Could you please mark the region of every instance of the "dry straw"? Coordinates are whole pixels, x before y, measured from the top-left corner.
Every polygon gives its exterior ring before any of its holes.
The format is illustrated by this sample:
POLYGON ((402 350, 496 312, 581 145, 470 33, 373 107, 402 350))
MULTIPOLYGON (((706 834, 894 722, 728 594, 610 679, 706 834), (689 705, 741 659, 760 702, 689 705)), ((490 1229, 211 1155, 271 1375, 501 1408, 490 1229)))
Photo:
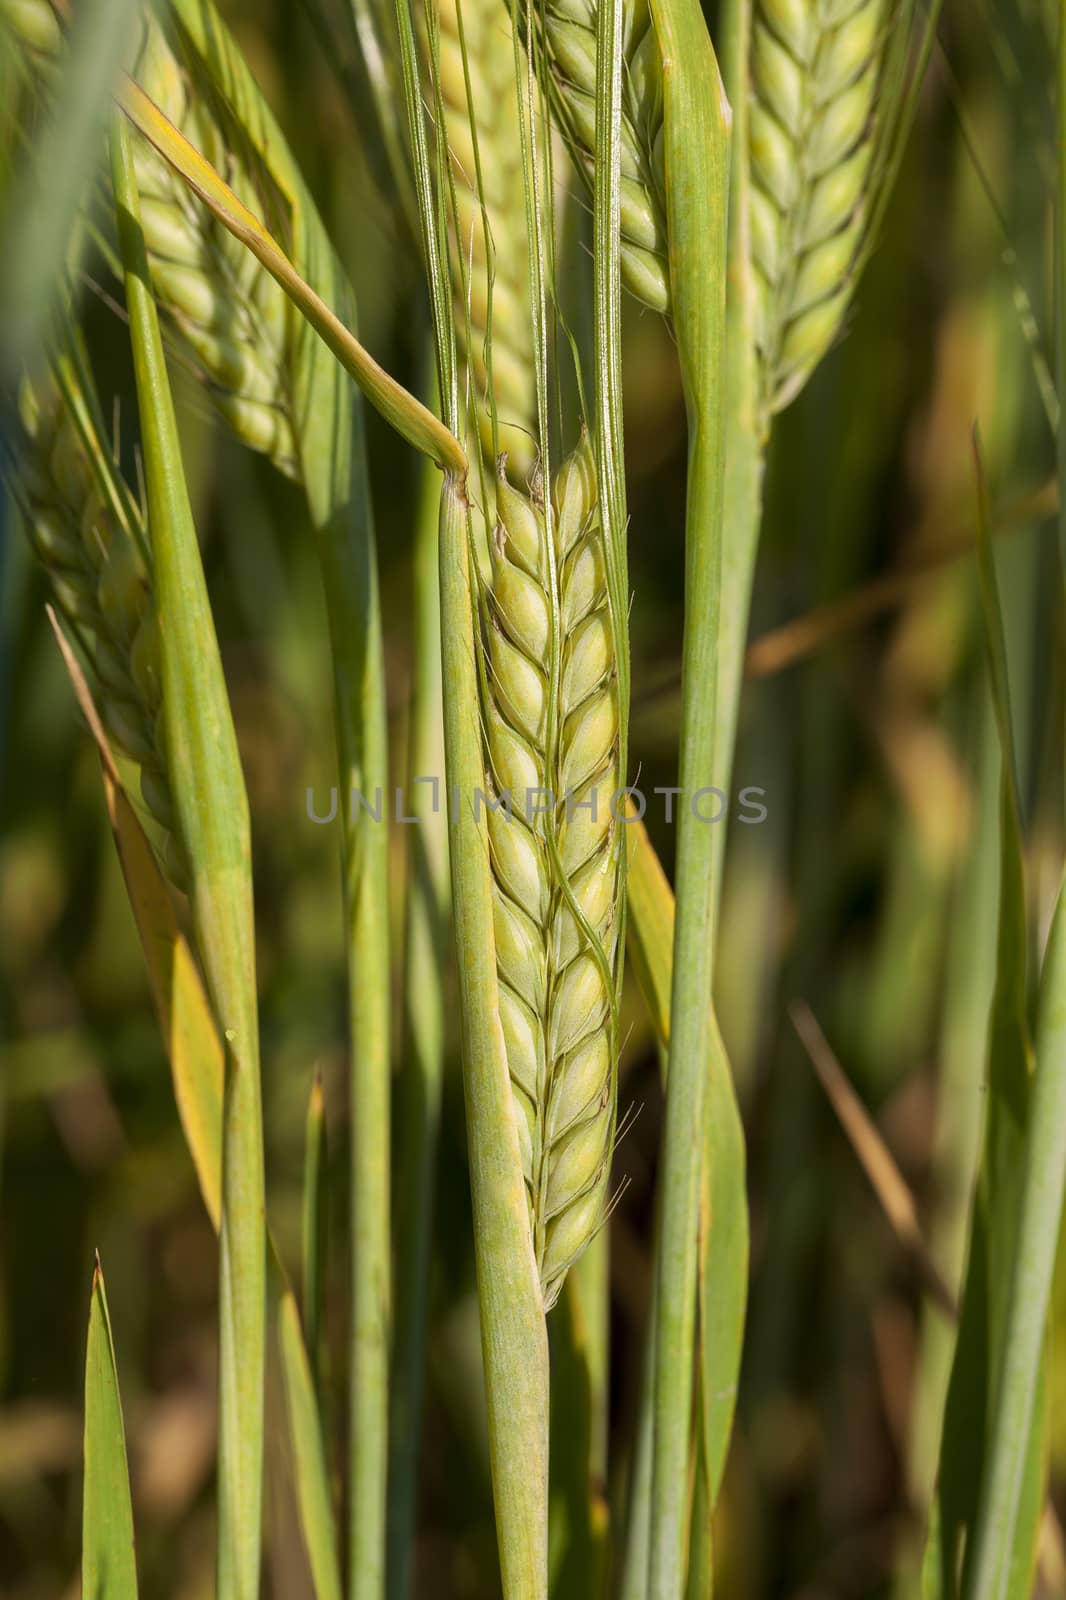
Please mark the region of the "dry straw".
POLYGON ((500 1004, 535 1250, 546 1308, 555 1303, 568 1267, 581 1254, 602 1221, 614 1122, 614 995, 620 838, 611 807, 618 780, 618 713, 614 639, 605 577, 603 535, 597 508, 595 464, 586 438, 555 476, 550 519, 536 481, 528 497, 510 488, 502 471, 497 486, 498 522, 485 610, 485 719, 490 787, 498 804, 489 817, 500 1004))

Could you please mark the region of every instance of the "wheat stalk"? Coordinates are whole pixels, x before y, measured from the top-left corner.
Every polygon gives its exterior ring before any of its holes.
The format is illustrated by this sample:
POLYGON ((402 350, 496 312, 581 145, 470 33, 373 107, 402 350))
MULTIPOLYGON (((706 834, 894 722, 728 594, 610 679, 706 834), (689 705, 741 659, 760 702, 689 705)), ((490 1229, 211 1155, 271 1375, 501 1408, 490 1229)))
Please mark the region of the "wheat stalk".
MULTIPOLYGON (((661 60, 648 0, 631 0, 623 9, 623 86, 621 132, 621 277, 632 294, 653 309, 667 314, 670 305, 663 153, 663 105, 661 60)), ((549 64, 553 94, 553 110, 576 165, 592 194, 596 145, 596 0, 548 0, 546 7, 536 9, 535 26, 549 64)))
POLYGON ((484 702, 490 810, 489 827, 500 1004, 534 1244, 546 1308, 555 1303, 566 1272, 602 1222, 614 1117, 614 987, 620 842, 612 807, 618 781, 618 716, 613 637, 592 453, 585 439, 556 475, 550 520, 537 483, 528 496, 512 488, 500 470, 492 574, 484 609, 484 702))
POLYGON ((93 428, 95 412, 67 366, 62 385, 53 378, 22 386, 19 409, 23 436, 17 477, 13 482, 30 542, 48 576, 60 613, 82 642, 97 684, 100 715, 111 738, 139 766, 142 799, 162 832, 160 852, 171 880, 181 888, 189 883, 185 853, 177 832, 163 736, 159 633, 153 597, 148 537, 139 508, 121 480, 98 434, 88 450, 81 428, 93 428), (66 395, 72 391, 78 402, 77 420, 66 395))
POLYGON ((878 150, 878 99, 889 28, 902 23, 903 7, 895 0, 758 0, 753 19, 750 64, 751 247, 755 274, 756 335, 764 413, 778 412, 794 398, 839 332, 855 285, 873 206, 872 194, 878 150))

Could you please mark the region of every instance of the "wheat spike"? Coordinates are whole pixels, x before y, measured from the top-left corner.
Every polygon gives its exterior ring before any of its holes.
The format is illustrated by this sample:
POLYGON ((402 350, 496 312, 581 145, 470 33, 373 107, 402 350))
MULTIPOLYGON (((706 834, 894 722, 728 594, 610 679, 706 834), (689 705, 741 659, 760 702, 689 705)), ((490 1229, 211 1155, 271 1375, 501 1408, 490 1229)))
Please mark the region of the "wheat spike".
MULTIPOLYGON (((20 396, 21 446, 18 476, 13 485, 32 546, 48 576, 59 611, 82 643, 96 684, 101 719, 115 744, 139 766, 142 798, 162 833, 160 851, 169 876, 181 888, 188 882, 185 855, 175 829, 162 726, 159 639, 148 560, 149 542, 137 508, 98 437, 90 454, 58 382, 46 380, 33 386, 24 381, 20 396)), ((80 415, 87 420, 94 414, 83 404, 80 415)))
POLYGON ((56 56, 62 47, 62 32, 56 13, 47 0, 0 0, 0 17, 36 69, 40 69, 56 56))
MULTIPOLYGON (((212 398, 235 432, 252 448, 265 453, 289 476, 298 476, 288 383, 289 306, 284 292, 244 246, 211 217, 187 185, 143 139, 136 140, 135 157, 143 230, 155 295, 200 367, 212 398)), ((253 199, 263 174, 253 175, 239 158, 215 116, 211 101, 197 92, 159 23, 146 8, 143 14, 143 39, 133 74, 164 113, 243 197, 253 199)))
POLYGON ((766 414, 781 410, 796 395, 839 332, 854 288, 872 210, 878 148, 878 103, 883 58, 890 26, 902 24, 902 7, 891 0, 758 0, 753 21, 750 68, 751 237, 756 289, 756 333, 766 414))
POLYGON ((614 992, 621 840, 612 805, 618 785, 618 713, 612 625, 605 578, 603 534, 597 510, 595 464, 586 438, 555 476, 550 542, 539 487, 527 495, 510 487, 501 468, 497 489, 498 519, 484 613, 484 705, 490 809, 489 818, 500 1003, 534 1242, 546 1308, 554 1303, 569 1265, 580 1255, 602 1220, 612 1141, 615 1099, 614 992))
MULTIPOLYGON (((623 83, 621 137, 621 278, 632 294, 653 309, 668 314, 670 304, 663 157, 663 105, 661 60, 648 0, 629 0, 623 11, 623 83)), ((591 195, 595 146, 596 0, 548 0, 544 10, 536 9, 536 26, 547 55, 553 87, 553 110, 570 148, 574 163, 585 179, 591 195)))
MULTIPOLYGON (((288 346, 291 313, 284 293, 246 248, 209 215, 196 196, 149 144, 138 136, 134 149, 144 236, 155 295, 178 341, 204 380, 206 390, 229 425, 249 447, 267 454, 288 476, 298 476, 291 415, 288 346)), ((140 36, 133 75, 178 130, 215 166, 242 197, 261 206, 257 192, 267 181, 252 158, 241 160, 211 101, 197 92, 162 26, 147 6, 139 17, 140 36)), ((0 0, 0 15, 31 70, 44 75, 65 44, 48 0, 0 0)))
POLYGON ((461 40, 457 0, 442 0, 439 9, 440 88, 455 192, 457 218, 451 262, 456 328, 482 447, 489 461, 505 451, 515 476, 525 477, 535 458, 536 404, 520 125, 515 93, 513 43, 508 13, 498 0, 463 0, 461 40), (486 348, 491 296, 492 378, 499 427, 496 441, 493 436, 486 348), (476 157, 463 61, 464 43, 477 136, 476 157), (490 237, 486 240, 482 204, 489 218, 490 237), (477 174, 479 165, 484 191, 478 192, 477 174))

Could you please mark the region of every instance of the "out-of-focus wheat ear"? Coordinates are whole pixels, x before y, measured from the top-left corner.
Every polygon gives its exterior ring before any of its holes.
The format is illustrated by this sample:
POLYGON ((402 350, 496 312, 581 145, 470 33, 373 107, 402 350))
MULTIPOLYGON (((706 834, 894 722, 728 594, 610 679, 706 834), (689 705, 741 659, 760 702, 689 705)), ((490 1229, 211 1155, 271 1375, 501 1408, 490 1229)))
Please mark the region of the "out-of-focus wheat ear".
POLYGON ((841 331, 889 194, 935 25, 938 6, 932 5, 917 25, 915 0, 755 0, 751 22, 749 139, 751 249, 756 279, 756 338, 760 361, 764 426, 797 395, 841 331))
MULTIPOLYGON (((99 4, 73 9, 71 27, 72 48, 65 54, 57 74, 57 92, 49 103, 32 152, 26 151, 15 176, 0 195, 0 220, 8 244, 0 269, 0 298, 6 310, 0 337, 0 364, 5 382, 13 384, 27 361, 37 363, 50 317, 62 311, 67 272, 80 253, 81 220, 84 195, 91 187, 101 156, 111 99, 139 0, 100 0, 99 4)), ((50 6, 26 0, 6 0, 0 12, 0 25, 24 33, 30 54, 40 60, 53 45, 58 31, 50 6)))
MULTIPOLYGON (((224 419, 251 448, 269 455, 287 476, 298 476, 288 352, 292 312, 281 287, 234 236, 207 211, 173 167, 145 141, 137 140, 135 154, 146 245, 156 295, 224 419)), ((210 101, 197 92, 191 76, 160 21, 147 11, 133 75, 157 107, 211 163, 225 170, 230 188, 271 215, 283 217, 289 208, 254 157, 254 151, 235 138, 228 139, 210 101)))
MULTIPOLYGON (((209 0, 175 0, 170 21, 193 56, 192 72, 204 74, 211 87, 202 95, 162 33, 149 27, 145 71, 175 112, 184 107, 181 123, 175 124, 135 79, 120 75, 115 93, 133 124, 198 202, 189 210, 168 187, 148 207, 144 226, 159 304, 188 337, 208 387, 226 418, 251 447, 272 454, 280 467, 295 474, 285 429, 293 427, 293 393, 300 388, 297 357, 280 360, 300 323, 287 308, 291 301, 382 416, 419 450, 462 473, 467 459, 453 433, 376 363, 345 322, 342 295, 334 306, 308 281, 329 278, 337 264, 298 168, 236 45, 209 0), (247 201, 218 173, 216 160, 243 186, 247 201), (283 237, 280 244, 255 212, 264 209, 283 237), (254 151, 253 179, 241 164, 254 151), (226 117, 216 114, 215 94, 228 108, 226 117), (203 230, 208 215, 221 231, 203 230), (290 234, 297 263, 286 252, 290 234)), ((0 16, 31 67, 46 71, 53 58, 44 51, 63 44, 35 8, 48 0, 5 0, 0 16)), ((154 158, 142 150, 150 184, 163 182, 154 158)))
POLYGON ((55 601, 70 631, 81 641, 105 727, 118 748, 139 766, 142 798, 158 829, 157 849, 169 877, 179 889, 188 887, 187 861, 174 810, 161 714, 162 682, 148 534, 138 505, 111 459, 88 369, 75 337, 71 349, 55 358, 50 370, 20 387, 18 461, 10 481, 30 542, 49 579, 55 601))
POLYGON ((220 1255, 219 1526, 217 1567, 219 1593, 240 1600, 253 1600, 259 1590, 265 1337, 265 1208, 250 839, 247 800, 221 662, 192 517, 141 227, 131 130, 118 113, 112 125, 112 167, 137 390, 160 634, 164 732, 176 811, 188 854, 193 918, 207 982, 226 1048, 222 1152, 223 1173, 220 1255))
POLYGON ((887 0, 864 0, 856 5, 828 7, 810 0, 762 0, 755 8, 751 40, 752 102, 750 116, 752 248, 757 270, 757 333, 769 410, 779 410, 793 397, 838 331, 851 290, 852 269, 862 242, 874 156, 875 108, 879 90, 887 0))

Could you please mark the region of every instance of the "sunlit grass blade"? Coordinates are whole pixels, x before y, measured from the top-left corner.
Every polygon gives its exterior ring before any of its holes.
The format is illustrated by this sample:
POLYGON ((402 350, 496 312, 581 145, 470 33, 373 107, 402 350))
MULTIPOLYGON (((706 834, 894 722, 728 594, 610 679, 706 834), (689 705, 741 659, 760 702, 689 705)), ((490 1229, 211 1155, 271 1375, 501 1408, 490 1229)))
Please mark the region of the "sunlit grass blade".
POLYGON ((698 1270, 698 1229, 701 1144, 692 1127, 702 1128, 707 1086, 712 1076, 712 1042, 707 1024, 711 993, 717 867, 714 831, 694 810, 699 791, 714 785, 716 671, 724 469, 724 406, 727 205, 730 113, 701 9, 692 0, 655 0, 652 8, 663 59, 665 162, 671 292, 688 423, 685 560, 685 607, 679 784, 682 792, 677 859, 677 917, 672 978, 670 1061, 666 1097, 655 1339, 655 1384, 649 1596, 654 1600, 676 1600, 684 1589, 687 1534, 687 1491, 698 1270))
MULTIPOLYGON (((729 1446, 736 1403, 747 1299, 749 1228, 746 1189, 746 1157, 744 1133, 728 1058, 713 1012, 708 1007, 712 1051, 702 1151, 699 1244, 699 1366, 705 1481, 712 1509, 717 1498, 729 1446)), ((670 1038, 670 1004, 675 915, 673 893, 642 822, 632 821, 629 830, 629 947, 643 997, 661 1046, 667 1049, 670 1038)))
POLYGON ((413 446, 441 464, 462 473, 466 465, 465 455, 454 435, 413 396, 384 371, 325 300, 300 273, 263 223, 250 212, 215 170, 158 109, 131 78, 122 79, 119 101, 131 122, 183 178, 214 215, 248 249, 282 287, 332 353, 383 417, 413 446))
POLYGON ((128 124, 117 116, 112 127, 112 165, 134 361, 159 620, 165 739, 174 785, 175 811, 190 870, 193 916, 208 987, 226 1044, 226 1073, 223 1113, 220 1255, 220 1396, 218 1586, 222 1600, 254 1600, 259 1582, 265 1343, 265 1210, 249 819, 243 778, 186 485, 157 315, 149 283, 128 124))
POLYGON ((138 1592, 133 1521, 123 1419, 113 1343, 102 1269, 97 1258, 93 1274, 85 1373, 84 1475, 82 1530, 82 1594, 85 1600, 136 1600, 138 1592))
POLYGON ((317 1396, 320 1386, 319 1361, 321 1339, 321 1314, 324 1300, 327 1238, 327 1160, 324 1091, 321 1071, 317 1071, 312 1082, 305 1122, 301 1251, 303 1324, 312 1388, 317 1396))
MULTIPOLYGON (((998 1600, 1023 1600, 1030 1592, 1043 1495, 1043 1424, 1034 1406, 1024 1417, 1020 1446, 1011 1467, 1019 1468, 1018 1495, 1009 1524, 1000 1522, 990 1549, 988 1524, 978 1538, 979 1506, 987 1506, 989 1469, 1004 1447, 998 1431, 1004 1377, 1011 1361, 1012 1277, 1018 1250, 1028 1131, 1032 1128, 1030 1075, 1032 1055, 1027 1016, 1027 921, 1020 813, 1003 628, 990 534, 987 489, 978 456, 979 564, 992 697, 1001 748, 1000 843, 1000 895, 995 985, 989 1023, 987 1109, 957 1342, 945 1410, 937 1493, 923 1568, 923 1590, 929 1600, 996 1595, 998 1600)), ((1043 1385, 1042 1349, 1030 1377, 1043 1385)), ((1017 1444, 1017 1417, 1007 1433, 1017 1444)))
POLYGON ((673 940, 676 915, 673 891, 643 824, 631 806, 628 823, 628 865, 627 882, 629 955, 638 979, 643 1000, 660 1046, 668 1046, 670 1037, 670 999, 672 986, 673 940))
POLYGON ((10 187, 3 204, 4 236, 9 242, 0 279, 4 308, 2 354, 8 378, 35 352, 37 340, 65 276, 70 245, 93 174, 102 161, 110 103, 140 0, 96 0, 75 7, 72 29, 49 120, 19 177, 10 187))
POLYGON ((315 1600, 340 1600, 343 1594, 322 1429, 313 1376, 295 1297, 285 1280, 279 1263, 272 1262, 271 1283, 287 1413, 294 1456, 294 1484, 314 1587, 315 1600))

